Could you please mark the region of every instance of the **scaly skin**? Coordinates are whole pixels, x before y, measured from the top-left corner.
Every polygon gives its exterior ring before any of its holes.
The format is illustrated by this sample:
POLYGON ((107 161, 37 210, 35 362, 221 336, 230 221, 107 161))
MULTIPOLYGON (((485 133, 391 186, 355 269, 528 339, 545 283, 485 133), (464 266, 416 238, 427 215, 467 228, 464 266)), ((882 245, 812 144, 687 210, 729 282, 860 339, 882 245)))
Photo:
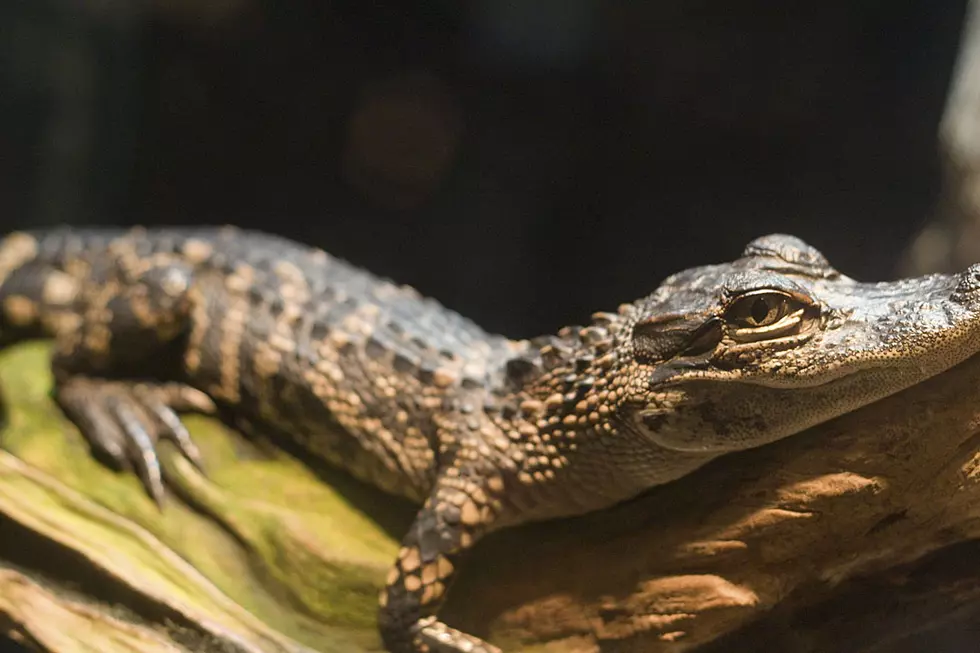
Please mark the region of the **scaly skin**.
POLYGON ((318 250, 269 235, 226 228, 55 231, 11 234, 0 245, 0 343, 38 337, 54 337, 54 396, 103 461, 135 470, 154 499, 164 492, 154 443, 168 437, 198 465, 203 461, 176 413, 193 410, 211 412, 250 435, 261 435, 348 471, 355 477, 421 504, 380 596, 379 628, 391 653, 498 651, 494 646, 447 626, 437 618, 463 553, 490 530, 601 509, 684 475, 724 453, 763 445, 892 394, 962 361, 980 348, 980 266, 955 275, 861 285, 835 271, 817 251, 789 235, 754 240, 738 261, 674 274, 651 295, 609 313, 595 313, 590 324, 525 342, 494 335, 412 290, 369 275, 318 250))

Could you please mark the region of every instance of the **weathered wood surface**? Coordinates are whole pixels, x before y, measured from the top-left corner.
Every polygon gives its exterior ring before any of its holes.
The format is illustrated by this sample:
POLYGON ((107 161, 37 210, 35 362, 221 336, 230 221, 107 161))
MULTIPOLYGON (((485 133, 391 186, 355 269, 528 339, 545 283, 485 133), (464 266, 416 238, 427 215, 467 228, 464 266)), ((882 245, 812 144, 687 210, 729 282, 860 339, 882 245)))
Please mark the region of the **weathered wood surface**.
MULTIPOLYGON (((968 623, 980 604, 980 546, 968 542, 980 532, 980 358, 908 391, 781 443, 725 458, 699 472, 616 509, 582 518, 522 528, 492 536, 469 557, 445 616, 449 622, 495 640, 510 651, 673 652, 696 650, 894 651, 898 642, 953 619, 968 623)), ((315 474, 295 461, 259 449, 203 417, 187 420, 210 466, 207 480, 165 448, 165 467, 177 492, 161 513, 130 476, 107 471, 89 458, 87 447, 50 402, 45 347, 28 344, 0 356, 0 377, 9 407, 0 456, 0 628, 44 651, 164 652, 201 651, 378 651, 374 622, 376 594, 413 509, 336 475, 315 474)))

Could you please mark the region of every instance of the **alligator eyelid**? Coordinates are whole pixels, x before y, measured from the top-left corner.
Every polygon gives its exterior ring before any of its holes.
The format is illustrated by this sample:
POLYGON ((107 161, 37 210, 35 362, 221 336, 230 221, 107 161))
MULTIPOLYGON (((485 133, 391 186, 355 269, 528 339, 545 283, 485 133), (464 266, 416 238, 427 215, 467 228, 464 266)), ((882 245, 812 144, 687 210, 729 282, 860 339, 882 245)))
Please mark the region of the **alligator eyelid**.
POLYGON ((805 308, 801 308, 796 311, 785 316, 776 322, 770 325, 760 327, 735 329, 732 335, 737 338, 744 337, 751 337, 758 340, 762 340, 791 329, 802 324, 805 308))
POLYGON ((757 295, 765 295, 769 294, 782 296, 791 301, 795 301, 805 305, 815 305, 815 299, 803 293, 781 288, 766 287, 740 291, 730 291, 725 294, 722 301, 723 309, 727 309, 732 303, 757 295))

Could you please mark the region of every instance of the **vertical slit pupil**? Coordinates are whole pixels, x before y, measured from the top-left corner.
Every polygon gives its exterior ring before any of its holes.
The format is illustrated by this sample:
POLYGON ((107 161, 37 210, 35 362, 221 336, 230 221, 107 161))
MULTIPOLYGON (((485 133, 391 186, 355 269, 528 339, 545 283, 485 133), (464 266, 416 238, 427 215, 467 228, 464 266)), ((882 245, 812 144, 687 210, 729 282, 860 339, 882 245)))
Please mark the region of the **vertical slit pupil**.
POLYGON ((770 301, 762 297, 758 297, 753 303, 751 309, 751 316, 754 322, 761 324, 766 320, 773 308, 770 301))

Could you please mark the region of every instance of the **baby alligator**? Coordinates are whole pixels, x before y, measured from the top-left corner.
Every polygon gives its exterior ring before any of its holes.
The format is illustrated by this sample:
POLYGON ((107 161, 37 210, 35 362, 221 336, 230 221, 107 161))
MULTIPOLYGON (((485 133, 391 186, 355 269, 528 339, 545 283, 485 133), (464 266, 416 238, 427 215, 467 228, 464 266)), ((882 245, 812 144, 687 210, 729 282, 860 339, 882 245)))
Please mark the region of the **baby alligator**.
POLYGON ((492 334, 409 288, 383 280, 322 252, 272 235, 218 227, 198 228, 56 230, 12 233, 0 243, 0 340, 4 345, 28 338, 53 338, 54 397, 102 461, 137 472, 150 495, 159 500, 165 491, 155 449, 158 440, 169 439, 194 463, 201 457, 178 414, 185 411, 209 411, 247 434, 267 436, 420 506, 380 594, 379 629, 391 653, 492 653, 499 649, 437 619, 464 552, 494 529, 602 509, 691 472, 719 455, 775 441, 901 390, 963 361, 980 348, 980 265, 957 275, 936 275, 887 283, 859 283, 837 272, 817 250, 793 237, 775 234, 755 240, 731 263, 695 268, 671 276, 651 295, 545 337, 519 341, 492 334))

